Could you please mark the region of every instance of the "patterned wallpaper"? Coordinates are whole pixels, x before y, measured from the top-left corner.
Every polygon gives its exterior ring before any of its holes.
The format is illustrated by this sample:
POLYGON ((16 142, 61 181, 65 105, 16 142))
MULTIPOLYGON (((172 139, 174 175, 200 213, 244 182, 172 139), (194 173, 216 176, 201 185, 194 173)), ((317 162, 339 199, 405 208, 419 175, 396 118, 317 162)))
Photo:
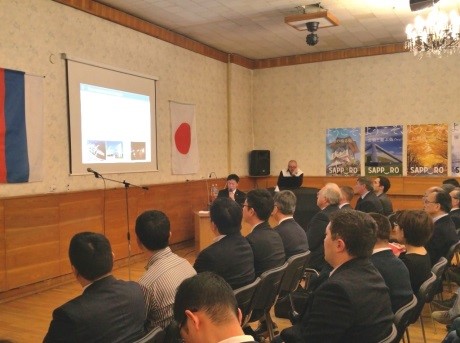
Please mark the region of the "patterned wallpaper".
MULTIPOLYGON (((102 182, 92 176, 69 176, 69 150, 67 126, 67 108, 65 74, 65 63, 60 57, 61 52, 77 58, 158 77, 157 90, 157 139, 159 168, 158 172, 111 175, 113 179, 126 180, 134 184, 152 184, 202 179, 214 170, 219 177, 227 176, 227 65, 217 61, 175 46, 49 0, 1 0, 0 66, 45 76, 44 113, 45 120, 44 155, 44 182, 14 185, 10 184, 1 185, 1 196, 49 193, 51 189, 58 192, 103 188, 102 182), (171 175, 171 132, 168 100, 195 104, 200 160, 200 171, 196 175, 171 175)), ((235 70, 235 79, 247 78, 245 70, 235 70)), ((248 168, 238 161, 238 168, 245 168, 236 171, 244 175, 248 168)), ((235 116, 248 109, 237 109, 235 116)), ((107 183, 110 188, 120 186, 107 183)))
POLYGON ((457 89, 460 83, 459 56, 450 56, 439 59, 435 58, 418 60, 409 53, 398 54, 309 64, 260 70, 254 72, 254 135, 257 149, 271 149, 272 176, 286 166, 289 159, 297 159, 299 166, 306 175, 317 176, 325 175, 325 134, 327 128, 346 127, 360 127, 380 125, 402 125, 422 123, 452 123, 460 118, 460 102, 457 89))
POLYGON ((157 135, 159 172, 110 175, 115 179, 126 180, 134 184, 154 184, 206 178, 212 170, 221 178, 232 171, 244 176, 248 174, 248 152, 253 149, 271 149, 271 174, 276 176, 292 157, 298 160, 300 168, 308 175, 323 175, 325 163, 325 129, 331 127, 341 127, 458 121, 460 103, 456 88, 460 83, 458 68, 458 56, 442 59, 418 60, 409 54, 401 54, 327 62, 252 71, 239 66, 222 63, 49 0, 1 0, 0 23, 0 66, 45 76, 44 113, 44 182, 1 186, 0 196, 9 196, 72 191, 103 188, 103 184, 92 176, 69 176, 66 85, 65 80, 65 63, 60 57, 61 52, 77 58, 158 77, 157 92, 157 135), (169 100, 196 104, 200 170, 197 174, 181 176, 171 175, 169 100))

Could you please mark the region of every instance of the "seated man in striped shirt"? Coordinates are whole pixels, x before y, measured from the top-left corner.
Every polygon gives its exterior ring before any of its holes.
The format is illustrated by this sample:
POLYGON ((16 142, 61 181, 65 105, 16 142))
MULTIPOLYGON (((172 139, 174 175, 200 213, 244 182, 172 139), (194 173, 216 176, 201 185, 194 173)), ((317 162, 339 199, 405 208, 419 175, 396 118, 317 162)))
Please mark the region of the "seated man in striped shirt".
POLYGON ((144 251, 148 258, 145 274, 140 278, 139 282, 144 291, 145 299, 147 307, 147 314, 146 329, 150 330, 157 326, 164 328, 171 322, 173 314, 173 307, 176 290, 183 280, 197 274, 188 261, 173 253, 169 247, 170 229, 170 223, 168 218, 163 212, 156 210, 151 210, 143 213, 136 220, 135 230, 139 247, 144 251))

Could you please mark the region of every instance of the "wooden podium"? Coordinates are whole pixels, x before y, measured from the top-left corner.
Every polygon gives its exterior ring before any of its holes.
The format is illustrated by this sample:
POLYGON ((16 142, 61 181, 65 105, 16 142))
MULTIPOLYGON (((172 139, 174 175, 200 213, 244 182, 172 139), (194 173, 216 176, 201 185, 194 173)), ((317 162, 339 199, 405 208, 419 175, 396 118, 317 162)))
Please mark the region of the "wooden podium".
MULTIPOLYGON (((197 255, 201 250, 212 244, 215 237, 211 229, 211 223, 209 211, 198 211, 194 213, 195 240, 195 247, 197 255)), ((252 231, 252 227, 243 220, 242 222, 241 235, 246 236, 252 231)), ((276 221, 270 217, 269 222, 272 227, 277 225, 276 221)))

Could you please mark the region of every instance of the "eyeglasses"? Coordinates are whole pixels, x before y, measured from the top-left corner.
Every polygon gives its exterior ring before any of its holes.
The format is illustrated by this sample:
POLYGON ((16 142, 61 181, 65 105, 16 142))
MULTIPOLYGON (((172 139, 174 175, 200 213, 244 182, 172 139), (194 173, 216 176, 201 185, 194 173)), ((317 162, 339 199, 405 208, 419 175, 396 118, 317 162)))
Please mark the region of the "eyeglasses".
POLYGON ((435 201, 430 201, 425 198, 423 198, 423 202, 426 204, 431 203, 438 203, 435 201))
POLYGON ((249 209, 252 207, 247 204, 243 204, 242 207, 247 207, 249 209))

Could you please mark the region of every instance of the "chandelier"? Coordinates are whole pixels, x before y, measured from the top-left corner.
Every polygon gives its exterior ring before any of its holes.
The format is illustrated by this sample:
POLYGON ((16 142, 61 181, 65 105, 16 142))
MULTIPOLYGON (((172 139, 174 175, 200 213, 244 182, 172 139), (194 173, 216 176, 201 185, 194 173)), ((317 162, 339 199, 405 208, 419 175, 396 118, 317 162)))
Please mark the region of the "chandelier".
POLYGON ((460 42, 460 18, 456 11, 452 11, 449 16, 441 12, 435 7, 429 14, 425 22, 420 16, 416 17, 413 25, 409 24, 406 28, 407 39, 405 43, 405 48, 413 52, 414 56, 420 55, 420 59, 424 55, 440 57, 444 54, 453 54, 460 51, 459 40, 460 42))

